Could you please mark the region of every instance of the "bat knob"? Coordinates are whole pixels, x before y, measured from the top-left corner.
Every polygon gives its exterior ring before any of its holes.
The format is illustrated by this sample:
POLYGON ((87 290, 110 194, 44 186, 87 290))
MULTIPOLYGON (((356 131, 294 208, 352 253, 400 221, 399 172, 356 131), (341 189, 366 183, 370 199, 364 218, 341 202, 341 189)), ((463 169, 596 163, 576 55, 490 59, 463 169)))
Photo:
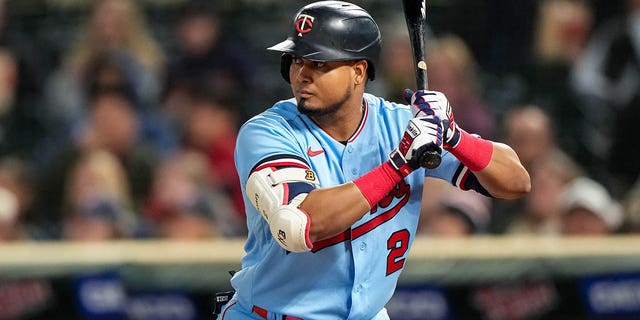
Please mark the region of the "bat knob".
POLYGON ((421 166, 428 169, 433 169, 439 166, 441 162, 441 155, 438 151, 434 150, 426 150, 420 155, 418 159, 421 166))

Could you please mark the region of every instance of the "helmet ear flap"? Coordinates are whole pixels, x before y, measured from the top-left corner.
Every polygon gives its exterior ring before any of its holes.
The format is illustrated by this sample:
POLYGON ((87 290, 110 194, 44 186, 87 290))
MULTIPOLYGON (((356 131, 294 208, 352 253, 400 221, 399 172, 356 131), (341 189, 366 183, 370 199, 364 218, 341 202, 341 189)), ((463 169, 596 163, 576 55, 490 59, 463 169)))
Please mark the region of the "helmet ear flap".
POLYGON ((281 64, 280 71, 282 76, 287 83, 290 83, 290 79, 289 75, 290 67, 292 62, 292 58, 294 58, 289 54, 284 53, 281 57, 281 64))

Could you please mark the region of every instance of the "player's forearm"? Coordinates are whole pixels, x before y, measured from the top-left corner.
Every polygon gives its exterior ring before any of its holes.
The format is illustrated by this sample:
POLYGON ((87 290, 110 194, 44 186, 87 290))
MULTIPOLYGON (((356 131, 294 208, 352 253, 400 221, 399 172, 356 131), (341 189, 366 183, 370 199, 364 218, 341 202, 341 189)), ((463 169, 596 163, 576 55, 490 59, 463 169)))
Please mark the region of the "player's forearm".
POLYGON ((310 237, 312 241, 322 240, 341 233, 350 228, 352 224, 359 220, 370 208, 366 199, 352 182, 334 187, 318 189, 311 191, 299 207, 305 210, 311 218, 310 231, 310 237))
POLYGON ((448 141, 443 147, 450 152, 461 162, 472 171, 484 188, 493 196, 498 198, 511 199, 518 198, 529 192, 530 188, 530 179, 527 172, 520 162, 514 150, 507 145, 483 139, 475 135, 466 132, 455 125, 451 130, 452 134, 448 141))
POLYGON ((529 174, 520 162, 515 152, 507 145, 500 143, 492 142, 493 146, 493 152, 489 164, 483 169, 474 173, 484 188, 492 195, 497 198, 512 199, 518 198, 529 192, 531 187, 529 174))

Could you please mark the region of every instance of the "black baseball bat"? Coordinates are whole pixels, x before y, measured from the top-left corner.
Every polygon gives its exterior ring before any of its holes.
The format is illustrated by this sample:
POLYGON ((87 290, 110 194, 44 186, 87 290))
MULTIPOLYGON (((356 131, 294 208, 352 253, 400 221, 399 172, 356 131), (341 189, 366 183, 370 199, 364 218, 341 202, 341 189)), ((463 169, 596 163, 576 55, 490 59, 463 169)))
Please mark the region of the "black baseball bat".
MULTIPOLYGON (((424 90, 428 89, 427 67, 426 65, 425 42, 424 38, 426 21, 426 0, 403 0, 403 8, 413 54, 413 58, 417 88, 419 90, 424 90)), ((418 156, 418 160, 421 166, 430 169, 438 167, 441 161, 441 150, 439 146, 431 145, 423 153, 418 156)))

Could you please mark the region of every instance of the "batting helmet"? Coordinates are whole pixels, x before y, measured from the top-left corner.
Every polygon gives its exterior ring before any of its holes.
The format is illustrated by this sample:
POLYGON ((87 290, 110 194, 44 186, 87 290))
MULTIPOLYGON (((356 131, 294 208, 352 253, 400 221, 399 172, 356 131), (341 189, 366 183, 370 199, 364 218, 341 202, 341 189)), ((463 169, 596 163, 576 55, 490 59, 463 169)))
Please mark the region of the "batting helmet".
POLYGON ((360 7, 347 2, 337 1, 320 1, 308 5, 302 8, 296 13, 291 26, 291 35, 285 40, 267 49, 283 53, 281 64, 281 72, 284 79, 290 83, 289 70, 293 56, 320 62, 333 61, 368 60, 368 78, 373 80, 375 76, 374 65, 378 61, 381 44, 381 36, 378 26, 369 13, 360 7))

